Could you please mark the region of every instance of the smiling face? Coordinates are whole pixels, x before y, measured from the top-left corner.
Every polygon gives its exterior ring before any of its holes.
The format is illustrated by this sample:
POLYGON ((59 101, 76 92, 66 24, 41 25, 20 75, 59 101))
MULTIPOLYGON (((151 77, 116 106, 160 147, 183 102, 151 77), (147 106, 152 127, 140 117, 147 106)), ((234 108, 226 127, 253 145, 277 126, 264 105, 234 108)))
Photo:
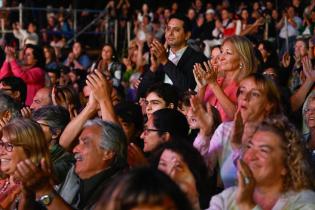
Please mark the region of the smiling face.
POLYGON ((218 69, 219 60, 221 52, 220 48, 218 47, 214 48, 211 51, 211 57, 210 62, 212 66, 214 69, 218 69))
POLYGON ((164 136, 159 134, 156 127, 154 126, 152 117, 150 117, 147 122, 145 126, 144 130, 141 135, 140 138, 143 139, 144 143, 144 146, 143 151, 146 152, 150 152, 157 148, 157 147, 165 141, 164 136))
POLYGON ((271 107, 270 103, 269 103, 265 94, 261 88, 257 86, 257 85, 253 78, 248 78, 241 81, 238 92, 238 107, 241 113, 242 118, 244 122, 260 122, 269 111, 270 111, 271 107))
POLYGON ((105 150, 100 147, 101 135, 101 127, 97 126, 98 125, 95 125, 84 128, 79 138, 79 142, 77 146, 72 150, 75 155, 76 162, 75 167, 75 171, 81 179, 86 179, 91 177, 97 174, 106 168, 106 161, 105 150))
POLYGON ((224 43, 221 48, 221 54, 219 60, 219 70, 222 71, 228 72, 233 71, 239 71, 240 69, 240 64, 241 60, 239 55, 235 47, 231 42, 228 41, 224 43))
POLYGON ((304 111, 306 119, 307 126, 310 128, 315 128, 315 98, 310 98, 310 103, 309 101, 308 105, 304 111))
POLYGON ((274 133, 270 131, 257 131, 254 135, 252 139, 248 144, 248 147, 244 154, 244 160, 251 170, 256 181, 256 186, 273 186, 278 185, 282 188, 284 177, 287 173, 285 166, 284 159, 284 152, 282 148, 282 141, 281 137, 274 133))
POLYGON ((18 163, 23 160, 27 159, 27 156, 22 146, 17 146, 13 145, 7 135, 6 136, 5 132, 1 140, 2 141, 0 145, 0 151, 1 167, 1 171, 5 173, 6 174, 10 175, 14 173, 16 169, 18 163), (11 150, 12 148, 12 152, 11 150))

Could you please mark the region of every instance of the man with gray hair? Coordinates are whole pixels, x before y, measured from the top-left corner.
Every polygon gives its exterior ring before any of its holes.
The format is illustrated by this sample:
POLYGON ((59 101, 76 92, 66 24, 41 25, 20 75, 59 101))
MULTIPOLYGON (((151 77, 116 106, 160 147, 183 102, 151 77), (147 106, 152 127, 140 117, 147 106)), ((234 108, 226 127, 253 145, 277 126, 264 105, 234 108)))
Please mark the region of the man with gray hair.
MULTIPOLYGON (((127 163, 127 143, 126 138, 122 129, 119 125, 99 119, 94 119, 86 122, 80 135, 78 145, 74 147, 73 151, 76 161, 75 165, 70 169, 64 182, 56 192, 49 181, 48 169, 46 173, 42 164, 42 169, 31 166, 28 160, 20 162, 17 172, 20 176, 19 178, 27 189, 36 193, 37 204, 39 203, 48 210, 73 209, 90 209, 100 197, 102 192, 114 177, 126 167, 127 163)), ((29 196, 25 195, 22 202, 30 202, 29 196)), ((33 206, 28 209, 38 209, 38 207, 29 205, 33 206)))

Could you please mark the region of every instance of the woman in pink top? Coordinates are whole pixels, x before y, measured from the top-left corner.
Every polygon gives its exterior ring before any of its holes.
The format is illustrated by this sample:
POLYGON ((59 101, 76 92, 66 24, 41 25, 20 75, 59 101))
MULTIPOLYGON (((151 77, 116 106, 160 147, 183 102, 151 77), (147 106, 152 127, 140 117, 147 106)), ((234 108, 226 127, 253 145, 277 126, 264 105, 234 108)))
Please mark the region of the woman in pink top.
POLYGON ((198 96, 204 101, 209 103, 217 108, 223 122, 232 121, 237 108, 237 98, 236 94, 240 80, 251 73, 256 72, 256 65, 253 46, 251 42, 246 37, 238 36, 232 36, 225 39, 224 40, 222 45, 220 54, 215 50, 212 51, 213 57, 208 63, 204 63, 206 70, 205 72, 200 63, 194 66, 194 73, 198 89, 198 96))
POLYGON ((5 48, 6 58, 5 62, 4 62, 0 71, 0 79, 10 76, 14 76, 20 78, 25 82, 27 86, 27 90, 26 105, 30 105, 36 93, 40 88, 44 87, 45 81, 45 75, 44 68, 45 62, 44 58, 43 51, 40 47, 33 45, 29 44, 25 46, 24 53, 23 62, 23 66, 20 65, 15 58, 15 52, 14 48, 8 46, 5 48))

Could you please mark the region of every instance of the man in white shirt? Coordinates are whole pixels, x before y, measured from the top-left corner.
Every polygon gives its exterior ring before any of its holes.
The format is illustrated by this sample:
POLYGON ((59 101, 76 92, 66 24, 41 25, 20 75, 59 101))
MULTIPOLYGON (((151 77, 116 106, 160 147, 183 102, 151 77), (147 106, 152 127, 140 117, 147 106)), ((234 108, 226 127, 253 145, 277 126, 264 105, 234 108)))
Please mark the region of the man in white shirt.
POLYGON ((165 38, 166 42, 169 47, 169 51, 168 55, 165 48, 159 41, 155 40, 152 43, 150 47, 151 57, 151 65, 149 71, 145 72, 142 82, 145 82, 148 87, 152 85, 148 83, 148 80, 155 81, 154 78, 159 74, 163 74, 160 80, 166 83, 172 84, 177 87, 181 91, 185 91, 189 89, 194 89, 196 85, 193 74, 193 65, 196 63, 201 63, 207 60, 203 53, 195 51, 187 45, 187 41, 190 37, 191 33, 191 26, 189 21, 186 16, 175 15, 171 16, 166 28, 165 38))

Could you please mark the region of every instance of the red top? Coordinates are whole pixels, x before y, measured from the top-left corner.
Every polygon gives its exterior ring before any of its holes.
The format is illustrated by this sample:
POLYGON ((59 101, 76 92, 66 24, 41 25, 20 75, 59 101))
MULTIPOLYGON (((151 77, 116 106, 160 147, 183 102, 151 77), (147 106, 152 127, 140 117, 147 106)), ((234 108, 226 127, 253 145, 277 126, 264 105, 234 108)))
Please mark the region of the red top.
POLYGON ((24 68, 18 65, 18 63, 14 60, 10 62, 5 61, 0 71, 0 79, 10 76, 14 76, 20 78, 26 83, 27 89, 26 105, 28 105, 28 106, 32 104, 33 98, 38 90, 45 86, 45 74, 44 70, 38 67, 24 68))
POLYGON ((0 209, 6 209, 12 205, 18 195, 20 194, 21 190, 20 184, 15 184, 10 183, 9 178, 5 179, 0 180, 0 209))
MULTIPOLYGON (((222 105, 221 105, 211 89, 209 85, 206 88, 206 89, 203 101, 206 102, 208 102, 218 110, 220 114, 222 122, 232 121, 233 119, 234 118, 229 118, 225 112, 224 111, 222 105)), ((237 82, 233 81, 227 86, 223 90, 226 96, 236 105, 237 105, 237 90, 239 86, 237 82)), ((224 78, 219 78, 218 77, 217 82, 221 88, 224 80, 224 78)))

